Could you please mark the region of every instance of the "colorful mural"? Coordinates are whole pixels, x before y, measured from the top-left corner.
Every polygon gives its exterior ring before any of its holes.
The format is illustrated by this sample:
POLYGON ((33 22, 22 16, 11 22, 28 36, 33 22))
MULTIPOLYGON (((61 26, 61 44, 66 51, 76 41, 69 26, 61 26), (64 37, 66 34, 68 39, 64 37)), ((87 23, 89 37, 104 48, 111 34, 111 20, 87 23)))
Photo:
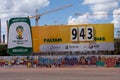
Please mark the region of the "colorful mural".
POLYGON ((120 55, 81 55, 79 56, 7 56, 9 57, 3 56, 5 57, 1 56, 0 59, 0 67, 9 68, 26 67, 30 68, 43 67, 76 67, 74 66, 78 67, 76 66, 80 67, 84 65, 84 66, 88 66, 88 67, 92 66, 97 67, 120 67, 120 55))

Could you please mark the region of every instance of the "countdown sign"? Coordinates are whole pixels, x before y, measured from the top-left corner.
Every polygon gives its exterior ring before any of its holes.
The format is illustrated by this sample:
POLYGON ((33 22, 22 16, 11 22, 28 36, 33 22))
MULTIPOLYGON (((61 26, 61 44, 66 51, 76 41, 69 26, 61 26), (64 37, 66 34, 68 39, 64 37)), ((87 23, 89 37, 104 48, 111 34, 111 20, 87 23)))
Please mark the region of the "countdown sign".
POLYGON ((82 25, 66 25, 50 26, 36 27, 32 27, 33 36, 33 40, 34 52, 57 52, 74 51, 101 51, 110 50, 110 51, 114 50, 114 24, 84 24, 82 25))
POLYGON ((93 41, 94 39, 94 33, 93 35, 94 32, 93 27, 88 26, 90 27, 85 27, 81 26, 83 27, 71 27, 71 41, 93 41))

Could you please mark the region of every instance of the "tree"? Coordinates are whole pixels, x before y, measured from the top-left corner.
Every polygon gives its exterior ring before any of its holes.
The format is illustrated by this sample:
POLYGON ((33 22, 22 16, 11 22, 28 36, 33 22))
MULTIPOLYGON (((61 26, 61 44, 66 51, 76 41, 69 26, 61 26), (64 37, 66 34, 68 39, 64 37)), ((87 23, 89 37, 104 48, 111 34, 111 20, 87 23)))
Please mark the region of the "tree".
POLYGON ((0 45, 0 56, 9 56, 9 54, 7 52, 7 45, 0 45))

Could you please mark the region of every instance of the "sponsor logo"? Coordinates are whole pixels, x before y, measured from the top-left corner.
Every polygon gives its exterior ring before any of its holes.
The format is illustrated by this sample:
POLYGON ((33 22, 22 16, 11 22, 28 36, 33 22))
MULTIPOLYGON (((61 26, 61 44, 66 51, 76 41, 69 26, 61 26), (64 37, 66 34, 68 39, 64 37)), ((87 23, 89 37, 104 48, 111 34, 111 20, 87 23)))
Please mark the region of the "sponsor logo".
POLYGON ((65 49, 73 49, 76 48, 74 49, 79 48, 79 46, 71 45, 65 45, 65 49))
POLYGON ((88 47, 90 48, 88 49, 99 48, 99 44, 98 44, 95 42, 91 42, 91 44, 90 42, 88 47))
POLYGON ((68 45, 65 45, 65 49, 68 49, 69 48, 68 45))
POLYGON ((62 47, 58 46, 52 46, 50 47, 51 51, 53 49, 60 49, 62 47))
POLYGON ((69 48, 79 48, 79 46, 71 45, 69 45, 69 48))

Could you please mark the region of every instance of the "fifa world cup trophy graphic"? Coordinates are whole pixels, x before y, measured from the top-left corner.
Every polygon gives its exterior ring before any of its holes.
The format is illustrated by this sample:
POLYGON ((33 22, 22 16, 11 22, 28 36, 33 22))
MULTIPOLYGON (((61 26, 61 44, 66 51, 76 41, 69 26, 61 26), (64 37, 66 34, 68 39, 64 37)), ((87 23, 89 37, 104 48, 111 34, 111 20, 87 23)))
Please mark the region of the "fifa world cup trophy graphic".
POLYGON ((16 32, 19 34, 15 37, 18 39, 23 39, 23 35, 22 37, 23 31, 23 27, 22 26, 18 26, 16 29, 16 32))

